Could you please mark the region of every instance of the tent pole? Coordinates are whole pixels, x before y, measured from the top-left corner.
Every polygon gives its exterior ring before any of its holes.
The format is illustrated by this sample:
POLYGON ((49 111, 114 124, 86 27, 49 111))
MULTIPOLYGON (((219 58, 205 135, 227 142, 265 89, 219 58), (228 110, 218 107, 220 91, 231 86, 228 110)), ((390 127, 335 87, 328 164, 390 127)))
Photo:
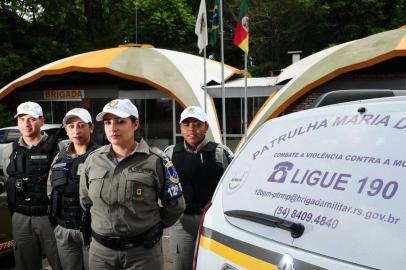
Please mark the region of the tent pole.
POLYGON ((207 78, 206 61, 206 45, 204 48, 204 110, 207 114, 207 78))
POLYGON ((172 120, 173 136, 173 144, 176 144, 176 102, 174 98, 172 98, 172 120))
POLYGON ((247 124, 248 114, 247 109, 248 111, 247 100, 247 65, 248 53, 245 53, 244 70, 244 134, 245 140, 247 137, 247 124))

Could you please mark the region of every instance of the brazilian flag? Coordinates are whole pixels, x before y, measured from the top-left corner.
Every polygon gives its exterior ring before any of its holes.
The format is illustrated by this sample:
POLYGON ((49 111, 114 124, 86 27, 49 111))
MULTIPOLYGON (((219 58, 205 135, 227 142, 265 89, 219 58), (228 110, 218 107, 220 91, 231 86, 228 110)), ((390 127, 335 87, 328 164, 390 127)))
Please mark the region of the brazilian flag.
POLYGON ((220 20, 220 16, 218 6, 219 8, 219 0, 215 0, 213 10, 212 25, 210 31, 209 29, 210 35, 209 42, 211 46, 214 46, 216 44, 219 34, 219 30, 220 24, 219 26, 220 20))

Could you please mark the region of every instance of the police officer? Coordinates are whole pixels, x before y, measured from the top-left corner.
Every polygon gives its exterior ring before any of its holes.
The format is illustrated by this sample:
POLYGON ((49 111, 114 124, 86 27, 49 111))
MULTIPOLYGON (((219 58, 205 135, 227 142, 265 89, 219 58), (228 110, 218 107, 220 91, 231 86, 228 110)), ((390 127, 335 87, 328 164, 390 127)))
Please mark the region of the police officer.
POLYGON ((81 169, 85 160, 91 151, 95 150, 98 147, 91 141, 91 136, 93 132, 93 126, 91 116, 88 111, 82 108, 75 108, 67 112, 62 121, 70 141, 68 145, 57 154, 51 167, 48 182, 48 195, 50 195, 50 207, 49 214, 51 219, 58 225, 54 230, 59 256, 64 270, 78 270, 83 268, 88 269, 88 246, 84 245, 81 230, 83 225, 81 220, 83 213, 79 200, 79 182, 81 169))
POLYGON ((14 241, 14 252, 16 268, 22 270, 29 269, 42 270, 42 256, 45 254, 52 269, 56 270, 61 269, 60 261, 58 256, 54 233, 47 214, 48 201, 46 183, 51 163, 58 149, 56 139, 41 131, 44 121, 42 109, 39 104, 32 102, 25 102, 18 106, 16 116, 19 130, 22 135, 18 140, 7 145, 3 151, 2 157, 4 174, 6 178, 7 193, 9 206, 12 216, 12 226, 14 241))
POLYGON ((181 114, 180 121, 180 131, 185 141, 168 147, 164 152, 172 159, 178 173, 186 203, 186 208, 179 222, 170 228, 170 249, 173 253, 174 265, 174 270, 188 270, 192 269, 194 251, 200 218, 203 208, 211 199, 215 189, 224 171, 232 159, 233 154, 226 146, 209 141, 205 136, 208 129, 207 117, 204 111, 200 107, 190 106, 185 109, 181 114))
POLYGON ((93 238, 90 244, 89 257, 89 269, 162 269, 163 261, 161 239, 163 227, 168 227, 175 223, 182 214, 185 206, 178 179, 172 163, 156 150, 150 148, 142 138, 139 142, 135 141, 134 133, 139 128, 138 111, 135 105, 127 99, 116 99, 105 105, 102 112, 97 115, 96 120, 103 121, 106 136, 110 144, 99 148, 91 153, 85 161, 80 181, 80 199, 83 207, 90 205, 92 234, 93 238))

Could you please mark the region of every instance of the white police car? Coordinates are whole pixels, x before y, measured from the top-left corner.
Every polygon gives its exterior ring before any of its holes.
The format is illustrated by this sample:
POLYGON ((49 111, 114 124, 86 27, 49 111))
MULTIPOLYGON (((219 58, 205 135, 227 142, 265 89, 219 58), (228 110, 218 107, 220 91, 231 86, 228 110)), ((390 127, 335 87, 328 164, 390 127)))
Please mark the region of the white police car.
POLYGON ((406 269, 406 157, 405 153, 406 131, 406 99, 397 97, 365 101, 313 109, 287 115, 267 122, 253 135, 236 156, 224 175, 216 190, 211 204, 207 205, 196 246, 195 269, 271 269, 290 270, 313 269, 406 269))

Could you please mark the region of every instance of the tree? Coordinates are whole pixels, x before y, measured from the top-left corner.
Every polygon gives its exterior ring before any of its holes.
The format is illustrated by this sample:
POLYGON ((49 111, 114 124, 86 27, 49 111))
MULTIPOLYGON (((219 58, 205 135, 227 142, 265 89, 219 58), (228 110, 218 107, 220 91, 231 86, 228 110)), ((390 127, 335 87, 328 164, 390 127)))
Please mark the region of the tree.
MULTIPOLYGON (((148 43, 160 48, 165 48, 197 54, 196 39, 194 28, 199 2, 192 0, 70 0, 0 0, 0 29, 2 33, 0 37, 0 85, 5 85, 25 73, 47 63, 79 53, 112 47, 125 43, 148 43)), ((333 45, 364 37, 379 32, 398 27, 406 23, 406 0, 359 0, 355 1, 339 0, 249 0, 249 9, 251 14, 250 27, 250 56, 254 64, 248 68, 254 76, 268 76, 270 70, 283 68, 290 64, 290 57, 286 51, 301 50, 303 57, 333 45)), ((242 0, 223 0, 224 46, 226 63, 242 69, 244 61, 243 52, 233 44, 234 32, 242 0)), ((216 46, 208 49, 208 54, 214 54, 216 59, 220 61, 220 41, 216 46)), ((207 0, 208 18, 210 22, 214 0, 207 0)))
POLYGON ((10 110, 7 105, 0 103, 0 127, 5 127, 9 126, 14 125, 14 121, 13 117, 10 112, 10 110))
POLYGON ((252 15, 250 30, 250 53, 257 64, 250 70, 256 75, 269 75, 269 70, 283 68, 290 64, 290 58, 286 51, 301 50, 304 57, 333 45, 364 37, 387 30, 396 28, 404 24, 406 20, 405 7, 405 0, 392 1, 386 0, 361 0, 357 1, 335 0, 274 0, 270 1, 252 0, 250 8, 252 15))
POLYGON ((192 14, 191 8, 182 0, 168 0, 164 1, 158 0, 145 0, 143 1, 125 1, 123 6, 127 14, 123 23, 126 28, 122 30, 125 35, 125 40, 135 42, 135 33, 136 29, 135 20, 135 11, 138 10, 137 14, 138 22, 138 43, 148 43, 160 48, 183 50, 189 51, 192 50, 191 44, 193 44, 195 39, 194 30, 196 16, 192 14))
POLYGON ((4 86, 11 81, 27 72, 47 63, 76 54, 94 50, 107 48, 130 42, 135 43, 135 33, 137 28, 140 43, 148 43, 157 47, 194 52, 194 28, 195 18, 185 0, 168 0, 164 1, 156 0, 102 0, 98 1, 84 0, 14 0, 8 1, 0 0, 0 27, 3 31, 0 37, 0 67, 2 71, 0 78, 0 85, 4 86), (135 13, 137 9, 138 25, 135 24, 135 13))

